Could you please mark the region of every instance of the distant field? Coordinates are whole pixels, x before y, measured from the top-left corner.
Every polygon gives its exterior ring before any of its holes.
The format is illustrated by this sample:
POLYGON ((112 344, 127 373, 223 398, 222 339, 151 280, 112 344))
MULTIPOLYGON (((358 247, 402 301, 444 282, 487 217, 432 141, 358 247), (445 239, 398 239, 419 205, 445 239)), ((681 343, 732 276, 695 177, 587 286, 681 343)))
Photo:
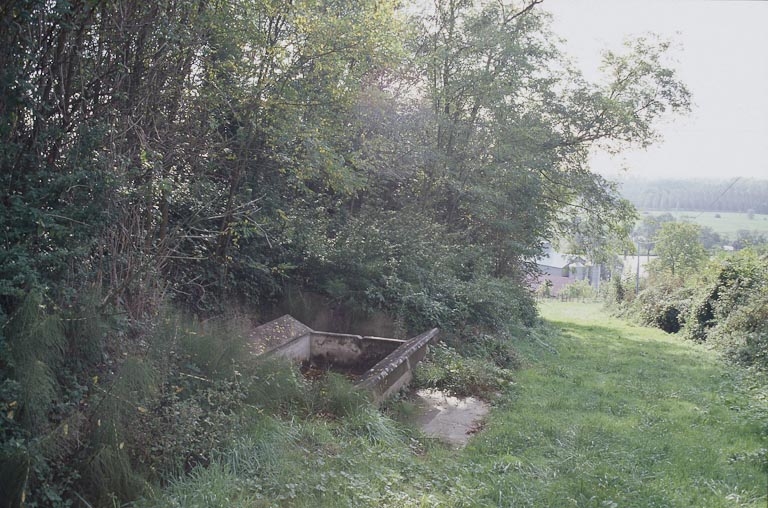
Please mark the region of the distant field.
POLYGON ((712 228, 716 233, 727 235, 730 239, 735 239, 736 233, 740 230, 759 231, 757 232, 768 234, 768 215, 764 214, 754 214, 753 219, 749 219, 746 213, 724 212, 706 212, 684 211, 670 211, 640 211, 643 216, 649 215, 656 216, 666 213, 670 213, 679 221, 683 221, 692 222, 704 226, 712 228))

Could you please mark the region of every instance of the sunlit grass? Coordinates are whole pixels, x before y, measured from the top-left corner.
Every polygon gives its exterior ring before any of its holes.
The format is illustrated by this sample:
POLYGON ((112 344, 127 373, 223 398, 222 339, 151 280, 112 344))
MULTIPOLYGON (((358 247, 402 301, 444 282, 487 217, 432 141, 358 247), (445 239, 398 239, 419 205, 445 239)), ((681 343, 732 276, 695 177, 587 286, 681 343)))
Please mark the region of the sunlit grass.
POLYGON ((486 433, 479 437, 467 452, 467 457, 498 457, 498 466, 509 474, 500 475, 486 494, 488 505, 503 497, 512 506, 766 506, 767 473, 765 459, 765 438, 739 410, 750 403, 737 395, 734 376, 710 351, 655 330, 631 326, 607 317, 598 304, 544 303, 541 314, 563 332, 549 342, 558 353, 542 349, 533 366, 518 375, 518 395, 514 404, 495 413, 486 433))

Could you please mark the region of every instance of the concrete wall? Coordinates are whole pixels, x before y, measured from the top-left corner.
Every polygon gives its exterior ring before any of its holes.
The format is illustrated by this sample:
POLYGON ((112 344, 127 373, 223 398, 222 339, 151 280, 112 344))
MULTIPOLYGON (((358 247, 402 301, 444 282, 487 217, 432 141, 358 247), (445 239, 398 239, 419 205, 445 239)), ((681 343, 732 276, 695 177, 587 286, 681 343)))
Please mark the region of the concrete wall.
POLYGON ((357 364, 362 354, 363 349, 362 344, 363 338, 357 335, 323 332, 315 332, 311 334, 311 341, 310 360, 314 363, 321 366, 326 366, 349 367, 357 364))
POLYGON ((428 347, 437 337, 439 329, 435 328, 407 341, 367 372, 357 385, 358 388, 371 391, 377 404, 399 390, 412 380, 414 367, 425 357, 428 347))
POLYGON ((262 355, 266 357, 274 355, 286 358, 296 363, 300 363, 311 360, 311 343, 310 334, 306 334, 292 339, 262 355))
POLYGON ((366 369, 391 353, 406 341, 402 340, 344 334, 321 332, 314 332, 310 335, 311 339, 310 359, 313 363, 322 366, 345 368, 351 368, 364 365, 366 369))
POLYGON ((295 340, 310 334, 313 330, 289 315, 285 315, 257 327, 251 331, 249 338, 252 350, 255 355, 260 355, 277 349, 295 340))
MULTIPOLYGON (((259 328, 255 346, 263 347, 268 344, 279 344, 262 355, 266 357, 276 355, 287 358, 297 363, 310 361, 322 367, 358 370, 364 375, 356 386, 371 392, 377 404, 406 385, 413 378, 413 369, 425 356, 429 344, 436 339, 438 331, 436 328, 406 341, 387 338, 314 331, 289 316, 284 316, 259 328)), ((254 347, 255 353, 260 348, 254 347)))

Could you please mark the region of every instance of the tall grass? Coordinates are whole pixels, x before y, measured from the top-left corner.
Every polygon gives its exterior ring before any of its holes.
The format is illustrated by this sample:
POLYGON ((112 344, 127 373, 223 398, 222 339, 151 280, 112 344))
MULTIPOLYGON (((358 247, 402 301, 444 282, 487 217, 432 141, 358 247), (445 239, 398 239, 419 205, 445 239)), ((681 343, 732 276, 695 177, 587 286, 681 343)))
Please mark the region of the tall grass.
POLYGON ((221 316, 198 323, 181 335, 181 345, 191 361, 204 375, 219 379, 233 376, 239 367, 248 362, 247 335, 247 322, 241 316, 221 316))
POLYGON ((33 431, 41 432, 48 422, 48 415, 58 392, 58 385, 56 374, 63 362, 66 343, 62 321, 58 314, 48 309, 41 294, 30 291, 17 311, 8 322, 6 333, 10 352, 11 375, 19 384, 18 412, 25 426, 33 431))

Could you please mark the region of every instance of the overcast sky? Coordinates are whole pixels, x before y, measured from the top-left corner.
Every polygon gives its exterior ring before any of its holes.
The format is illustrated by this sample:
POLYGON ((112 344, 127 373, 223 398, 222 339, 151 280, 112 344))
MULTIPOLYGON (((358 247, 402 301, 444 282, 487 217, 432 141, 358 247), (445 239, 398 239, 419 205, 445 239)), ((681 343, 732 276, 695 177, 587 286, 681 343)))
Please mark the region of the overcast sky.
POLYGON ((565 51, 575 59, 588 78, 597 78, 601 51, 605 49, 619 50, 625 37, 653 32, 679 43, 675 53, 680 78, 687 84, 693 95, 694 109, 689 116, 665 122, 662 126, 664 141, 646 150, 631 151, 615 157, 596 155, 592 161, 593 169, 605 174, 616 174, 626 167, 628 176, 655 178, 706 178, 731 179, 737 176, 768 179, 768 1, 704 0, 545 0, 540 7, 554 14, 553 30, 566 40, 565 51))

